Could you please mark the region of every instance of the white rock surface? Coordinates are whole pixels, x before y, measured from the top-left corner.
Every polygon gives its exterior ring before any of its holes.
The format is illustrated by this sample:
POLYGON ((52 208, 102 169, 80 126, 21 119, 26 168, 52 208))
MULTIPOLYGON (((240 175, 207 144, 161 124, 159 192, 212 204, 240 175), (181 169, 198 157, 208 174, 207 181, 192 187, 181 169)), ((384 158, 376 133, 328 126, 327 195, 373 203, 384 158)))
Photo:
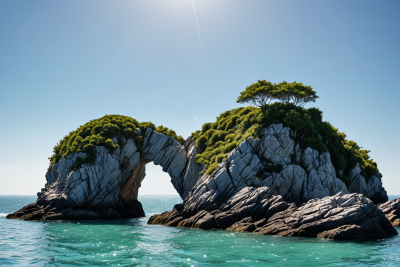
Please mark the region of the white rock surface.
POLYGON ((377 176, 372 176, 367 184, 365 178, 365 177, 361 175, 361 168, 358 162, 357 165, 354 169, 349 172, 349 177, 352 181, 348 189, 353 193, 359 193, 363 194, 372 200, 376 203, 382 203, 388 201, 387 193, 386 192, 382 185, 381 179, 377 176))

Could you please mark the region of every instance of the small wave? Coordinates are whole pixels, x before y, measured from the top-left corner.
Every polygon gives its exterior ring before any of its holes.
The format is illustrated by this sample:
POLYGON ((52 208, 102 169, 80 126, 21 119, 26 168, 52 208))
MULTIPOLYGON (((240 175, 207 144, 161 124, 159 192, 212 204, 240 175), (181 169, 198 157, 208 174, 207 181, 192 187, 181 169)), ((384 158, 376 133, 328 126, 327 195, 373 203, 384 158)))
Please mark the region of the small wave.
POLYGON ((1 217, 5 217, 9 214, 5 213, 0 213, 0 219, 1 217))

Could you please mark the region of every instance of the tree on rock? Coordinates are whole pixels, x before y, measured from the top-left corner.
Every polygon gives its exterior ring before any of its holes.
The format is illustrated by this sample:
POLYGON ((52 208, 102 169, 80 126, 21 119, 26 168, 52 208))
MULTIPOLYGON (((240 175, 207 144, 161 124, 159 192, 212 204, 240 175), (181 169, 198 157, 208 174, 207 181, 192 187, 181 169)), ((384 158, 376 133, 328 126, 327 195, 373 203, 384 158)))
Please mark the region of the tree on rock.
POLYGON ((294 82, 290 83, 284 81, 278 84, 273 83, 265 80, 259 80, 258 82, 248 86, 245 90, 241 92, 236 102, 239 103, 250 103, 250 105, 257 107, 266 107, 271 101, 275 99, 287 104, 291 103, 297 106, 303 107, 307 102, 314 102, 318 97, 312 87, 304 85, 301 83, 294 82))
POLYGON ((251 85, 247 87, 246 88, 245 90, 241 92, 236 102, 239 103, 250 103, 250 105, 260 107, 268 105, 274 98, 274 93, 277 89, 277 85, 268 81, 264 80, 259 80, 258 82, 251 85))
POLYGON ((277 85, 277 90, 275 90, 273 94, 275 98, 286 104, 292 103, 297 106, 303 106, 309 102, 315 102, 316 98, 320 98, 316 95, 316 91, 313 90, 311 86, 307 86, 297 82, 287 83, 285 80, 277 85))

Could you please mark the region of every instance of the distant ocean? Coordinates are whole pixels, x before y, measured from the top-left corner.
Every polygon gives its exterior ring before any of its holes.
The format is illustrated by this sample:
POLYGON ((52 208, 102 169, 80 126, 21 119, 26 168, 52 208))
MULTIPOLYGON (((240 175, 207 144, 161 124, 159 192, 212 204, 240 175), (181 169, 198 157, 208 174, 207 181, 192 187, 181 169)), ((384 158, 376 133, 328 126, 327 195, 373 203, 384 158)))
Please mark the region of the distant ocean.
MULTIPOLYGON (((311 238, 296 238, 258 235, 250 233, 236 233, 220 230, 206 231, 149 225, 145 224, 151 215, 172 209, 175 204, 183 202, 178 196, 138 196, 146 213, 146 218, 105 221, 28 222, 16 220, 6 220, 5 216, 36 200, 36 196, 0 196, 0 266, 167 266, 358 266, 400 266, 400 236, 370 241, 330 241, 311 238)), ((390 196, 391 200, 400 196, 390 196)))

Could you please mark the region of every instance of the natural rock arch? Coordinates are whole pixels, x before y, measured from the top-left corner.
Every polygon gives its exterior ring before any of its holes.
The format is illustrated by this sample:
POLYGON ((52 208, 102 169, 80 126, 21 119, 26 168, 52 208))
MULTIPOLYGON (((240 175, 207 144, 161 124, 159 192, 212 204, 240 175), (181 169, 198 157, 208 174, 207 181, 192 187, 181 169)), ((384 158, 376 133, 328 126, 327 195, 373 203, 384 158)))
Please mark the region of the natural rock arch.
MULTIPOLYGON (((47 184, 38 195, 37 205, 42 207, 55 208, 62 213, 65 219, 100 219, 123 218, 141 217, 145 215, 140 203, 137 199, 139 187, 145 176, 145 165, 151 162, 162 167, 163 171, 168 173, 171 178, 171 182, 181 197, 185 198, 198 179, 202 167, 195 162, 195 156, 198 152, 194 140, 190 138, 182 145, 173 138, 156 132, 148 127, 143 134, 143 144, 140 150, 133 139, 124 140, 125 145, 115 150, 111 155, 105 147, 96 147, 96 159, 94 165, 84 165, 76 171, 70 170, 78 157, 85 157, 84 153, 74 153, 66 158, 62 158, 46 175, 47 184)), ((114 143, 119 143, 115 137, 114 143)))
MULTIPOLYGON (((302 204, 312 199, 335 195, 339 193, 361 193, 370 198, 383 202, 388 199, 379 177, 372 177, 368 185, 359 182, 364 180, 356 166, 351 177, 352 183, 349 188, 337 177, 328 152, 321 153, 311 148, 301 151, 298 146, 290 137, 290 129, 280 124, 274 125, 262 130, 259 139, 247 139, 234 149, 212 174, 199 175, 203 167, 196 163, 195 157, 198 152, 195 140, 190 138, 182 145, 173 138, 156 132, 150 128, 139 134, 144 142, 140 149, 133 139, 124 140, 124 145, 116 149, 112 154, 103 146, 96 147, 96 159, 93 165, 84 164, 77 171, 70 171, 78 157, 86 157, 80 152, 61 159, 46 175, 47 184, 38 195, 37 203, 24 212, 16 213, 10 217, 38 220, 49 218, 78 219, 98 219, 131 218, 145 216, 143 209, 137 198, 139 187, 145 176, 145 165, 151 162, 162 167, 163 171, 168 173, 171 178, 171 182, 184 201, 181 214, 185 217, 190 217, 202 211, 216 208, 231 202, 239 196, 244 201, 264 201, 251 199, 242 192, 268 192, 267 196, 279 196, 287 202, 302 204), (263 158, 269 159, 274 164, 282 164, 282 170, 278 173, 264 173, 261 177, 256 173, 265 166, 263 158)), ((114 143, 118 145, 118 140, 114 137, 114 143)))
POLYGON ((123 203, 128 203, 134 200, 137 201, 138 192, 142 182, 145 177, 145 166, 152 161, 156 165, 160 165, 163 171, 168 173, 171 178, 171 182, 182 199, 185 199, 191 189, 195 184, 203 167, 195 162, 195 157, 198 151, 195 140, 189 137, 184 144, 180 145, 177 141, 172 138, 156 132, 148 127, 144 135, 144 142, 143 147, 140 152, 140 160, 132 172, 132 174, 121 186, 119 192, 119 200, 123 203))

